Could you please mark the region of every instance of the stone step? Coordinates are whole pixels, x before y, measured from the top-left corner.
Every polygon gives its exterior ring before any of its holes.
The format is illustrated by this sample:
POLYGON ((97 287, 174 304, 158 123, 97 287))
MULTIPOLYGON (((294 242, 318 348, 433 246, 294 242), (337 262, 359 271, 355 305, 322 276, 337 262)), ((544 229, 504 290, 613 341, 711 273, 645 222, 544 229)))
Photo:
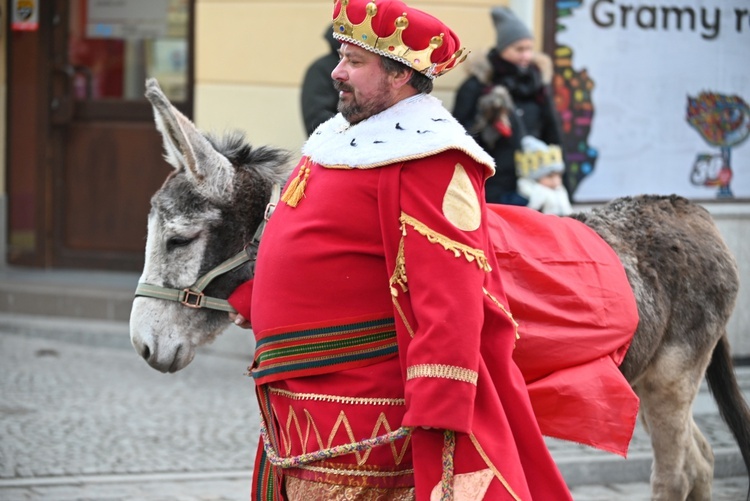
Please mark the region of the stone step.
POLYGON ((12 267, 14 268, 0 268, 0 313, 73 318, 128 322, 134 293, 139 277, 136 273, 89 271, 85 270, 49 270, 12 267))

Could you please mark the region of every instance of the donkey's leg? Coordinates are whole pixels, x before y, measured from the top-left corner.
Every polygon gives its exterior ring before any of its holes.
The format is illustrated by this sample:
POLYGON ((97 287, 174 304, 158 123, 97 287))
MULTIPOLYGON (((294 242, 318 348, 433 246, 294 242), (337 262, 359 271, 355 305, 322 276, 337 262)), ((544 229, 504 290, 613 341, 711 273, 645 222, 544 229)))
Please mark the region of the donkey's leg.
POLYGON ((687 347, 665 346, 658 353, 636 387, 641 400, 641 409, 651 436, 654 458, 651 479, 653 500, 676 501, 688 499, 710 499, 710 483, 713 476, 713 460, 704 454, 709 445, 692 420, 692 403, 699 389, 700 382, 708 361, 705 355, 696 360, 695 353, 687 347), (704 487, 707 483, 708 487, 707 495, 704 487))
POLYGON ((691 414, 690 419, 692 430, 692 439, 691 450, 694 461, 685 465, 692 468, 690 475, 694 478, 693 487, 687 499, 693 501, 710 500, 712 497, 712 487, 714 468, 714 453, 708 441, 702 433, 693 419, 691 414))

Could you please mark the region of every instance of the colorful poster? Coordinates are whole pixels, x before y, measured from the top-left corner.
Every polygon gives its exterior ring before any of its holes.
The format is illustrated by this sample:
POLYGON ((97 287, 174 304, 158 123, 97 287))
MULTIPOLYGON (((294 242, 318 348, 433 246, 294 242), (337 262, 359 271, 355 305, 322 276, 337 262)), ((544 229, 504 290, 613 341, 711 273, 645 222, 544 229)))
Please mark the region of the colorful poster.
POLYGON ((14 31, 38 31, 38 2, 33 0, 13 0, 11 3, 12 12, 11 13, 11 29, 14 31))
POLYGON ((557 22, 554 87, 564 130, 564 150, 573 200, 580 203, 605 201, 618 196, 646 193, 663 194, 676 193, 695 200, 750 199, 750 55, 750 3, 746 0, 691 0, 677 3, 664 0, 638 2, 623 0, 558 0, 557 5, 557 22))

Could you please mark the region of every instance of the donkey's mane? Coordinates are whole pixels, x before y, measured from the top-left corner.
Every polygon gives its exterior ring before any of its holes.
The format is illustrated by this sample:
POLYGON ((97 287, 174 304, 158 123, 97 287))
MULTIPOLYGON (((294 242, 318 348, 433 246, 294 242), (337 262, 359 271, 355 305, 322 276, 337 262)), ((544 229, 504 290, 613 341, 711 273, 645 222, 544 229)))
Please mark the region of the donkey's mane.
POLYGON ((290 164, 291 152, 283 149, 268 146, 254 147, 247 142, 245 134, 239 130, 232 130, 220 135, 209 133, 205 134, 206 138, 216 150, 228 159, 237 169, 252 169, 269 181, 283 184, 290 172, 292 167, 290 164))

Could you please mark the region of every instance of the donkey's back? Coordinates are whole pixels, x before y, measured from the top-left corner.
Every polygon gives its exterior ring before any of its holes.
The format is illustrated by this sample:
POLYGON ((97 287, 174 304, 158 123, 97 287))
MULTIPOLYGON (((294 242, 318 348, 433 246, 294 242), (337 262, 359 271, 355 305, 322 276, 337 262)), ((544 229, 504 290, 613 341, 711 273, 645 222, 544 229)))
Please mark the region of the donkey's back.
POLYGON ((652 478, 654 499, 711 499, 711 483, 713 476, 713 452, 692 419, 692 404, 707 369, 709 384, 724 417, 738 441, 746 465, 750 472, 750 413, 736 382, 726 335, 726 326, 734 307, 739 287, 739 274, 737 264, 708 212, 702 207, 678 196, 640 196, 616 199, 600 208, 572 216, 595 230, 618 254, 624 266, 638 305, 639 324, 621 370, 641 399, 641 415, 650 434, 654 451, 652 478))

